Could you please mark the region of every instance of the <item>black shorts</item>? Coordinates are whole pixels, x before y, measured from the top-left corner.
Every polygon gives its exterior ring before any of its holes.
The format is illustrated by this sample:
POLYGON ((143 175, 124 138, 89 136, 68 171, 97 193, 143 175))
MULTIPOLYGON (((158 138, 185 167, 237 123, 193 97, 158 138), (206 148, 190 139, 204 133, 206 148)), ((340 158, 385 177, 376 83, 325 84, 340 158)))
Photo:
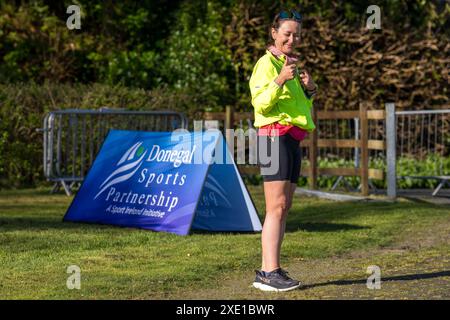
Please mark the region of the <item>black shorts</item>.
POLYGON ((270 137, 264 136, 258 136, 258 163, 260 167, 262 177, 265 182, 274 181, 289 181, 292 183, 297 183, 300 177, 301 163, 301 159, 302 155, 299 141, 293 138, 290 134, 287 134, 282 136, 273 137, 273 141, 270 137), (272 157, 272 151, 278 153, 278 161, 275 153, 272 157))

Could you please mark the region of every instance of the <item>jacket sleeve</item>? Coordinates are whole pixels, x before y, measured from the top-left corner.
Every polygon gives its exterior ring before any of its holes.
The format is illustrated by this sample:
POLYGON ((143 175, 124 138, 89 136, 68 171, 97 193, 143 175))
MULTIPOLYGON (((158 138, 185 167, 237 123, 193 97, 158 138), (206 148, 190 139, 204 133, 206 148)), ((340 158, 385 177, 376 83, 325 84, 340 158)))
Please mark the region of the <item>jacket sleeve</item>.
POLYGON ((252 97, 252 104, 254 107, 256 112, 264 115, 270 111, 276 104, 283 90, 278 84, 274 82, 277 76, 276 72, 273 66, 266 63, 262 63, 259 60, 254 69, 250 81, 250 89, 252 97))
POLYGON ((317 83, 315 89, 310 91, 305 88, 304 87, 304 92, 307 99, 312 100, 313 100, 314 96, 317 94, 318 88, 317 83))

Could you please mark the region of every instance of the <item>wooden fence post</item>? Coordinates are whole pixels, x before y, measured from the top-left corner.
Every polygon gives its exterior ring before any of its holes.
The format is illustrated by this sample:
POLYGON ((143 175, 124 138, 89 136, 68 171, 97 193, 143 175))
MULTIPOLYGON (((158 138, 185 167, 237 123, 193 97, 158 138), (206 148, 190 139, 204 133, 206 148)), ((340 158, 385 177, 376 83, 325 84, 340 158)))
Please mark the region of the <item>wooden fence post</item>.
POLYGON ((361 191, 363 196, 368 196, 369 192, 369 183, 368 179, 369 165, 369 160, 368 137, 368 125, 367 104, 361 102, 360 107, 360 112, 361 136, 360 134, 361 140, 361 160, 360 164, 361 186, 361 191))
POLYGON ((312 112, 313 122, 314 122, 316 126, 316 130, 312 131, 311 138, 309 150, 309 155, 310 167, 309 178, 310 189, 315 190, 317 189, 317 181, 318 167, 317 163, 318 143, 318 129, 319 125, 318 124, 317 109, 313 107, 312 112))
POLYGON ((224 127, 226 141, 231 152, 232 151, 233 153, 234 147, 234 136, 230 130, 234 129, 234 108, 231 106, 226 106, 225 123, 225 129, 224 127))
POLYGON ((231 106, 226 106, 225 124, 225 129, 233 129, 234 127, 234 108, 231 106))

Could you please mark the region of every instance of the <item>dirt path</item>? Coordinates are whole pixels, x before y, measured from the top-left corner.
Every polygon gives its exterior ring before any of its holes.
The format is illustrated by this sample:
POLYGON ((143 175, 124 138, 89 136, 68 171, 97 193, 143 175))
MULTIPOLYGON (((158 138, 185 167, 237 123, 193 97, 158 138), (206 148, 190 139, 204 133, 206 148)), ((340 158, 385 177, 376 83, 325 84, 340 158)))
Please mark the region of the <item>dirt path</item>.
POLYGON ((354 252, 341 256, 323 259, 297 260, 285 266, 293 277, 299 278, 304 285, 302 289, 284 293, 269 293, 256 290, 251 285, 255 275, 250 271, 245 274, 234 274, 218 280, 216 288, 208 289, 195 289, 183 290, 163 296, 159 295, 158 299, 291 299, 450 299, 450 221, 446 223, 433 226, 432 230, 424 230, 418 233, 407 232, 392 246, 368 251, 354 252), (367 289, 367 267, 372 265, 380 266, 381 274, 381 289, 367 289))

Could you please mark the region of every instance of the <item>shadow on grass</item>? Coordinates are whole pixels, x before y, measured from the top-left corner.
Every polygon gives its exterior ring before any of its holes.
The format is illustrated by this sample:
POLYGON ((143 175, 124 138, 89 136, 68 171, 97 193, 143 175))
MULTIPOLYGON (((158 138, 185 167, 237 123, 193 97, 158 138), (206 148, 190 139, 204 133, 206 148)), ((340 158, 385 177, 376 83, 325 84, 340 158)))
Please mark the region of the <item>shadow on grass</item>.
MULTIPOLYGON (((306 231, 309 232, 331 232, 349 230, 355 230, 370 229, 370 227, 347 224, 323 223, 301 223, 299 224, 288 224, 286 227, 286 232, 306 231)), ((204 230, 192 229, 190 234, 230 234, 234 235, 245 234, 255 234, 260 232, 248 231, 212 231, 204 230)))
POLYGON ((98 230, 99 228, 103 228, 112 227, 109 225, 95 224, 89 223, 85 223, 63 222, 62 219, 54 219, 38 217, 34 218, 10 218, 0 217, 0 230, 7 231, 25 230, 36 231, 52 229, 87 229, 98 230))
POLYGON ((404 214, 410 217, 415 216, 426 216, 427 219, 432 216, 442 214, 444 209, 428 204, 408 203, 410 202, 400 203, 365 203, 343 202, 331 202, 314 205, 309 205, 300 208, 294 207, 289 213, 286 228, 286 232, 294 232, 300 230, 315 232, 329 232, 345 230, 356 230, 371 229, 371 227, 361 225, 345 223, 345 220, 351 220, 356 218, 377 216, 381 220, 389 220, 391 214, 404 214), (338 223, 332 222, 337 220, 342 221, 338 223))
MULTIPOLYGON (((406 281, 421 280, 441 277, 445 277, 450 276, 450 271, 444 271, 428 273, 416 274, 393 276, 389 277, 382 277, 380 282, 395 281, 406 281)), ((368 279, 358 279, 356 280, 340 280, 314 284, 306 285, 302 286, 302 289, 311 289, 311 288, 327 286, 332 285, 339 285, 337 286, 345 285, 366 284, 368 279)))
MULTIPOLYGON (((62 219, 56 219, 40 217, 23 217, 25 218, 17 217, 0 217, 0 230, 8 231, 23 230, 37 230, 60 229, 75 229, 80 228, 85 229, 89 228, 96 229, 100 226, 105 227, 120 227, 113 225, 88 223, 78 222, 62 221, 62 219)), ((357 230, 370 229, 370 227, 349 224, 321 223, 300 223, 298 224, 289 224, 286 228, 287 232, 303 231, 312 232, 331 232, 349 230, 357 230)), ((249 234, 256 234, 260 232, 246 231, 210 231, 206 230, 192 229, 190 234, 228 234, 232 235, 249 234)))
MULTIPOLYGON (((299 231, 314 232, 331 232, 340 231, 363 230, 371 229, 370 226, 346 223, 345 220, 360 217, 379 215, 383 215, 387 220, 390 213, 394 213, 403 212, 408 215, 415 214, 430 216, 430 207, 435 207, 427 204, 409 203, 396 203, 392 204, 380 203, 371 203, 325 202, 327 203, 310 204, 300 207, 298 205, 293 208, 289 214, 286 228, 286 232, 295 232, 299 231), (333 222, 339 218, 339 222, 333 222)), ((0 216, 0 229, 5 230, 34 230, 57 229, 81 229, 90 228, 94 229, 98 228, 99 224, 81 223, 67 223, 62 221, 62 217, 66 210, 64 205, 60 204, 42 204, 44 203, 24 205, 19 203, 7 203, 0 206, 5 210, 0 216), (58 209, 61 205, 65 208, 63 209, 58 209), (14 211, 9 214, 6 210, 14 211), (51 212, 45 212, 42 210, 50 210, 51 212), (37 215, 34 216, 35 211, 37 215)), ((196 230, 192 230, 191 234, 253 234, 253 232, 216 232, 196 230)), ((261 217, 262 224, 265 217, 261 217)), ((48 190, 41 190, 45 192, 48 190)))
POLYGON ((370 227, 351 224, 335 223, 308 223, 310 222, 304 223, 300 222, 296 223, 291 222, 286 225, 286 231, 289 232, 301 231, 314 232, 331 232, 351 230, 356 230, 371 229, 370 227))
POLYGON ((214 231, 195 229, 191 229, 189 234, 192 235, 199 235, 203 234, 208 235, 247 235, 258 234, 261 232, 253 231, 214 231))
POLYGON ((63 191, 61 191, 54 193, 51 192, 52 188, 50 187, 45 187, 41 188, 35 188, 13 189, 6 189, 0 190, 0 195, 5 196, 12 196, 16 198, 25 197, 34 197, 49 196, 53 196, 70 199, 63 191))

